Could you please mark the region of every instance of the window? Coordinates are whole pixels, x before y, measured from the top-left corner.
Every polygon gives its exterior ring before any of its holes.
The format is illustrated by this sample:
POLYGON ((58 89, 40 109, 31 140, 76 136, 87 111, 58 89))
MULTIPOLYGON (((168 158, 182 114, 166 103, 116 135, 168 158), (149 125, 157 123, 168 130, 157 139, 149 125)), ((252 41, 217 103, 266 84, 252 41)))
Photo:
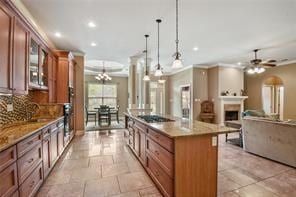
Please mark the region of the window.
POLYGON ((117 106, 117 85, 115 84, 97 84, 89 83, 88 86, 88 107, 89 109, 93 109, 100 106, 101 105, 106 105, 114 107, 117 106))

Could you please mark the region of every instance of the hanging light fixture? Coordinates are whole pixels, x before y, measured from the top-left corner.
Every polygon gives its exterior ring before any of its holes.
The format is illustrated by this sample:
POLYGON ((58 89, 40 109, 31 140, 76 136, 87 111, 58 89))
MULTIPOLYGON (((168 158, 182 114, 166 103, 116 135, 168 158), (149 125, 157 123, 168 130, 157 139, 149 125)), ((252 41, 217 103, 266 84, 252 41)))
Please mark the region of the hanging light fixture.
POLYGON ((145 66, 145 75, 143 79, 145 81, 150 81, 150 79, 148 69, 148 62, 147 64, 148 58, 148 53, 147 44, 147 40, 149 36, 150 35, 145 35, 146 43, 146 47, 145 54, 146 52, 145 63, 146 63, 145 66))
POLYGON ((161 19, 157 19, 156 21, 158 24, 158 49, 157 56, 158 62, 156 66, 156 69, 154 75, 157 76, 162 76, 163 74, 159 61, 159 26, 161 22, 161 19))
POLYGON ((176 0, 176 42, 175 40, 176 44, 176 53, 174 54, 175 58, 174 63, 173 61, 172 68, 174 69, 181 68, 183 67, 183 63, 181 59, 181 55, 179 51, 179 34, 178 29, 179 25, 178 27, 179 19, 178 21, 179 13, 179 4, 178 0, 176 0))
POLYGON ((104 61, 103 63, 103 68, 102 73, 99 73, 98 76, 95 77, 96 79, 103 82, 104 84, 105 81, 109 81, 113 79, 106 73, 104 61))
POLYGON ((161 83, 162 84, 166 82, 166 81, 161 75, 158 81, 158 83, 161 83))

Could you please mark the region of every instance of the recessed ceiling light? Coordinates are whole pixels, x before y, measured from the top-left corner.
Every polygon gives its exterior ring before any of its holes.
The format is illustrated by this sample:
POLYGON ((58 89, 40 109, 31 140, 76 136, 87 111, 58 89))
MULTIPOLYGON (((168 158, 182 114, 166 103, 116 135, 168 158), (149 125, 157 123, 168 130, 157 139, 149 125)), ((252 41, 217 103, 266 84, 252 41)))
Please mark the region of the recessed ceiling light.
POLYGON ((198 51, 200 49, 197 47, 193 47, 193 51, 198 51))
POLYGON ((61 37, 61 33, 60 32, 56 32, 55 35, 56 37, 60 38, 61 37))
POLYGON ((92 42, 91 45, 92 46, 96 46, 96 43, 92 42))
POLYGON ((240 66, 243 64, 240 62, 236 63, 240 66))
POLYGON ((88 26, 92 28, 96 27, 96 24, 94 22, 90 21, 88 24, 88 26))

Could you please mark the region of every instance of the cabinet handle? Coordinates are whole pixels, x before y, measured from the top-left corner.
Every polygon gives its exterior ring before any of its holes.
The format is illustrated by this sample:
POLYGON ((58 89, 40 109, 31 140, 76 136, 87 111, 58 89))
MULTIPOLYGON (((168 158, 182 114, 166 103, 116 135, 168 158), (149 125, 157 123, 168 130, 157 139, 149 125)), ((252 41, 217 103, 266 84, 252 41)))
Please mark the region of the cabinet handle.
POLYGON ((33 144, 34 141, 30 141, 26 144, 30 145, 33 144))
POLYGON ((29 163, 29 164, 33 162, 34 160, 32 157, 31 159, 26 162, 29 163))
POLYGON ((155 152, 158 156, 159 154, 159 153, 156 149, 155 152))
POLYGON ((35 181, 32 181, 30 185, 31 189, 35 184, 35 181))
POLYGON ((160 176, 157 170, 155 173, 156 178, 157 177, 159 177, 160 176))

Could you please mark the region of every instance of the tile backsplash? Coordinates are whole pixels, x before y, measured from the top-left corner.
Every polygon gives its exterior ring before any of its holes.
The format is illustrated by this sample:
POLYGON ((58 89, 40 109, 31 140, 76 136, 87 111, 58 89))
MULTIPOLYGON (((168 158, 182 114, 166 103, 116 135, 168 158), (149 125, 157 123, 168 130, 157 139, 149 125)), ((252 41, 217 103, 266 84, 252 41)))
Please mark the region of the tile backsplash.
POLYGON ((31 119, 31 117, 35 114, 39 107, 38 104, 35 103, 30 100, 32 100, 30 96, 31 95, 18 95, 20 96, 12 95, 0 95, 0 128, 6 125, 20 121, 23 121, 31 119), (10 104, 14 105, 13 106, 13 111, 7 111, 7 105, 9 105, 10 104))

